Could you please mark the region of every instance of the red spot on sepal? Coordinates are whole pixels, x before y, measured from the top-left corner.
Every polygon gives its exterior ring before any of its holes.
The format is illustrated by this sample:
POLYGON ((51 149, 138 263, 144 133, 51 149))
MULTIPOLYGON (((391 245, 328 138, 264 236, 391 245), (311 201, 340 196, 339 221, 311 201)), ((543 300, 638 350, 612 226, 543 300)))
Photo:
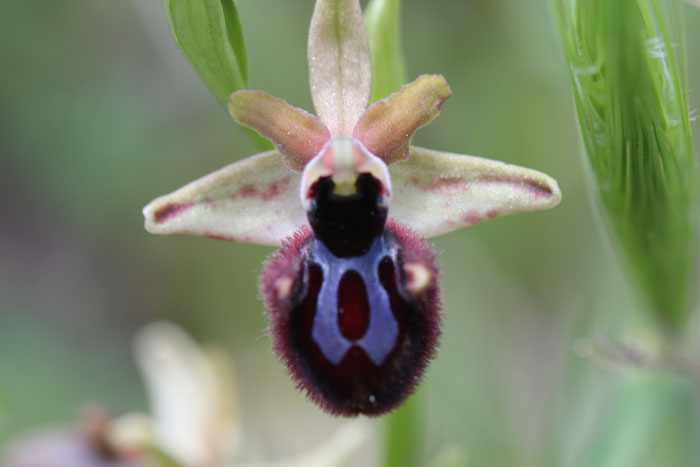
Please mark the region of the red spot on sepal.
POLYGON ((463 221, 468 225, 472 225, 480 222, 484 220, 481 215, 477 210, 469 210, 463 217, 463 221))
POLYGON ((155 223, 160 224, 165 222, 170 221, 179 216, 194 206, 192 203, 170 203, 158 209, 154 212, 153 217, 155 223))
POLYGON ((245 185, 229 196, 232 199, 242 198, 245 199, 259 199, 266 202, 276 198, 286 191, 291 182, 291 178, 287 178, 277 183, 273 183, 264 189, 261 189, 253 185, 245 185))

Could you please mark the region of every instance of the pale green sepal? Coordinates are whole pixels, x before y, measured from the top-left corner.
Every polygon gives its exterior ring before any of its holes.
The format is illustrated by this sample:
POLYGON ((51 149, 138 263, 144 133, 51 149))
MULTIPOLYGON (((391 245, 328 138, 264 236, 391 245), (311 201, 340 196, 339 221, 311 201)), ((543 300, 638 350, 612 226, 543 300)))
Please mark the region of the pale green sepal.
POLYGON ((176 42, 197 72, 214 93, 225 107, 232 92, 247 88, 247 60, 242 30, 234 0, 163 0, 168 22, 176 42))
POLYGON ((400 37, 401 29, 401 0, 371 0, 365 10, 365 21, 369 39, 372 67, 372 82, 371 103, 383 98, 399 90, 402 84, 406 82, 406 74, 400 37))
POLYGON ((555 180, 538 171, 478 157, 447 153, 411 146, 411 159, 389 166, 393 189, 393 197, 388 216, 410 226, 420 237, 431 237, 443 234, 486 220, 510 214, 548 209, 557 205, 561 199, 561 193, 555 180))
POLYGON ((156 234, 188 234, 239 242, 279 246, 285 238, 306 223, 306 214, 299 201, 300 175, 286 167, 277 151, 273 150, 253 156, 230 165, 191 183, 168 195, 163 196, 153 201, 144 208, 145 229, 156 234))
POLYGON ((359 0, 317 0, 309 29, 308 52, 309 74, 312 99, 318 116, 329 129, 333 137, 351 137, 353 127, 369 103, 371 88, 371 67, 369 45, 359 0))

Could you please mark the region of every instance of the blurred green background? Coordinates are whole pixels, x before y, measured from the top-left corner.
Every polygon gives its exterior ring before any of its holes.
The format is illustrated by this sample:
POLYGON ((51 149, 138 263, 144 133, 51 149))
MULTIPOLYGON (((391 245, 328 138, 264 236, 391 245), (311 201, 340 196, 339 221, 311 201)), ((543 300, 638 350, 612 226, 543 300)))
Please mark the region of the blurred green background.
MULTIPOLYGON (((3 0, 0 4, 0 442, 35 426, 72 419, 85 402, 100 402, 116 412, 145 408, 145 397, 129 348, 136 329, 151 320, 165 318, 178 322, 200 340, 223 344, 234 357, 241 386, 247 455, 251 458, 284 456, 319 442, 338 423, 302 397, 270 351, 256 279, 270 248, 196 238, 152 236, 143 231, 141 209, 150 200, 257 150, 201 81, 173 43, 160 0, 3 0)), ((649 324, 619 267, 614 246, 605 236, 587 189, 590 180, 581 155, 566 67, 545 0, 404 0, 403 41, 409 80, 423 73, 442 73, 455 92, 436 121, 418 133, 413 143, 437 149, 483 156, 541 170, 557 179, 565 198, 555 210, 494 220, 433 240, 443 264, 444 333, 438 358, 432 363, 419 393, 428 407, 423 452, 428 459, 449 443, 462 445, 471 466, 609 465, 593 460, 608 448, 599 438, 618 429, 611 419, 618 411, 642 419, 640 408, 671 406, 672 427, 655 437, 661 454, 630 465, 695 465, 682 440, 697 419, 698 386, 681 382, 655 399, 634 381, 643 378, 654 388, 669 384, 668 378, 598 367, 574 354, 576 340, 600 332, 617 338, 646 336, 649 324)), ((312 111, 308 88, 305 46, 313 0, 238 0, 249 57, 250 85, 312 111)), ((690 90, 700 88, 700 9, 685 7, 688 36, 690 90)), ((700 106, 700 94, 690 92, 691 110, 700 106)), ((695 315, 690 334, 700 337, 700 325, 695 315)))

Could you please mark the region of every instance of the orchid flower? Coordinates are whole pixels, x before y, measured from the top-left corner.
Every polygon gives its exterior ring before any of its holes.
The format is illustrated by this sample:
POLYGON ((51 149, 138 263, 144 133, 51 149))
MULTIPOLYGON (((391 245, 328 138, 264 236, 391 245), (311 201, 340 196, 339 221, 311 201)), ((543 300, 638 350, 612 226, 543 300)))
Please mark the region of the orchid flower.
POLYGON ((189 467, 262 467, 305 466, 340 466, 368 438, 369 428, 366 423, 347 423, 327 440, 314 448, 290 458, 258 464, 236 462, 242 441, 241 420, 238 405, 238 390, 231 363, 224 353, 214 348, 201 347, 179 327, 169 322, 157 322, 150 324, 140 332, 135 341, 135 356, 147 388, 150 404, 150 414, 127 414, 112 421, 108 438, 116 451, 134 457, 145 449, 160 454, 161 458, 170 459, 173 465, 189 467))
POLYGON ((556 181, 537 171, 486 159, 414 147, 409 143, 414 132, 438 116, 441 104, 451 95, 451 89, 441 75, 423 75, 394 94, 370 106, 371 70, 368 40, 359 0, 317 0, 310 25, 308 56, 311 93, 317 117, 261 91, 237 91, 230 96, 229 108, 234 120, 274 142, 275 149, 232 164, 151 202, 144 209, 146 230, 159 234, 185 234, 283 247, 265 263, 260 285, 269 313, 273 347, 301 388, 328 413, 350 416, 359 414, 380 415, 399 405, 412 392, 434 354, 440 332, 439 267, 425 239, 503 215, 552 208, 562 199, 556 181))
POLYGON ((93 409, 85 413, 80 427, 56 427, 23 436, 9 444, 0 458, 2 467, 303 467, 340 467, 368 439, 371 430, 366 421, 358 420, 343 424, 338 430, 320 444, 294 456, 270 462, 249 464, 237 461, 242 435, 237 386, 231 363, 225 354, 215 348, 203 348, 174 323, 156 322, 148 325, 136 336, 134 348, 135 358, 146 386, 150 408, 149 413, 128 413, 110 419, 102 410, 93 409))

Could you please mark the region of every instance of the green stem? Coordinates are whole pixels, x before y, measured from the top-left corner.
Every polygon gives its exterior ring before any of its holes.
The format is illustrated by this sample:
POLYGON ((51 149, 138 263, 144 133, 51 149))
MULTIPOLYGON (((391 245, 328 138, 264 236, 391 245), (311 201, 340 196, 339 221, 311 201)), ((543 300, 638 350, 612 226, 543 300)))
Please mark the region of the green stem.
POLYGON ((419 467, 422 454, 422 443, 424 420, 424 395, 419 392, 408 399, 404 405, 385 418, 383 467, 419 467))

